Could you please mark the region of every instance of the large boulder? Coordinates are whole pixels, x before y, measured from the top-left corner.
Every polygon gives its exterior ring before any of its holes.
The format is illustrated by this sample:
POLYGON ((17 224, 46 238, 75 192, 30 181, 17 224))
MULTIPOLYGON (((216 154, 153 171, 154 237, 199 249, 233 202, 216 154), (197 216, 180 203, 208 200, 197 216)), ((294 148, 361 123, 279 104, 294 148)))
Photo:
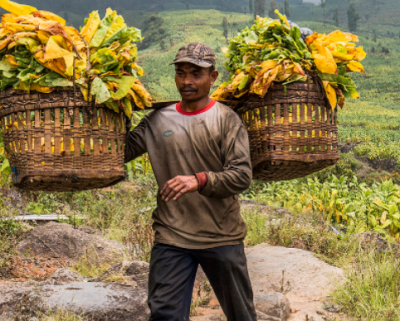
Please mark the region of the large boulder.
POLYGON ((31 231, 24 240, 17 245, 17 251, 24 255, 26 254, 56 258, 62 258, 77 259, 84 256, 91 260, 101 263, 115 263, 124 259, 126 252, 125 246, 115 241, 108 240, 104 238, 93 229, 86 227, 81 227, 75 228, 68 224, 54 223, 52 222, 44 225, 38 226, 31 231))
POLYGON ((0 308, 2 321, 11 321, 17 319, 21 321, 30 320, 34 320, 33 317, 39 318, 43 315, 49 314, 56 314, 58 310, 63 310, 86 316, 91 320, 96 321, 119 321, 132 320, 133 316, 135 321, 147 321, 150 315, 147 303, 147 288, 139 286, 131 286, 115 283, 91 282, 79 282, 65 283, 72 279, 81 279, 79 275, 64 270, 55 274, 53 278, 45 282, 34 282, 16 283, 12 282, 0 283, 0 308))
POLYGON ((249 272, 256 301, 267 293, 276 292, 283 292, 289 300, 292 311, 297 311, 290 316, 289 320, 305 320, 306 314, 310 318, 314 316, 317 318, 322 309, 322 302, 337 285, 344 280, 344 273, 341 269, 331 266, 315 257, 314 253, 298 249, 270 246, 267 244, 261 244, 246 250, 249 272))

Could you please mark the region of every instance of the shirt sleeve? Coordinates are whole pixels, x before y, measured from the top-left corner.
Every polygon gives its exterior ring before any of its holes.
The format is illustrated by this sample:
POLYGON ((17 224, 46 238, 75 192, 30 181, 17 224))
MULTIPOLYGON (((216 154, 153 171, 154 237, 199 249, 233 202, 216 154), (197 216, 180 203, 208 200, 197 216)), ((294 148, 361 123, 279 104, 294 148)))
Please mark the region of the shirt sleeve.
POLYGON ((249 144, 248 133, 241 120, 236 114, 230 113, 226 122, 221 144, 221 152, 223 157, 224 167, 223 172, 206 172, 208 180, 206 186, 200 193, 204 196, 218 198, 227 198, 241 193, 246 190, 250 186, 252 179, 252 169, 249 144))
POLYGON ((148 118, 146 115, 141 121, 138 126, 134 127, 136 128, 127 134, 125 149, 125 163, 126 163, 146 153, 147 149, 145 141, 145 135, 148 125, 148 118))

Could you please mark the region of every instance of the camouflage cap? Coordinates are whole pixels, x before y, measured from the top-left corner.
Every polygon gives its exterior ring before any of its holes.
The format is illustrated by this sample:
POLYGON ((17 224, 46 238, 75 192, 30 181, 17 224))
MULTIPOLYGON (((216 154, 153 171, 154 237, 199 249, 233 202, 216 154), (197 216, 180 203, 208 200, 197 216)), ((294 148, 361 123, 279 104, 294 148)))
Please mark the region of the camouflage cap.
POLYGON ((186 62, 191 63, 200 67, 205 68, 216 67, 216 58, 215 54, 212 49, 208 46, 204 44, 196 42, 193 42, 188 45, 183 47, 179 49, 177 56, 172 64, 182 63, 186 62))

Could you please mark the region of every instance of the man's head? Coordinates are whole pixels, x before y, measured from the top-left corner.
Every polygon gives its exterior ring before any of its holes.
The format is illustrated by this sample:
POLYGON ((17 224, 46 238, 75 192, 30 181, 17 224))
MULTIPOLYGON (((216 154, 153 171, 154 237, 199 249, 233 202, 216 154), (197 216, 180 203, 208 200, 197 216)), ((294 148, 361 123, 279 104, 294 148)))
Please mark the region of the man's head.
POLYGON ((218 71, 215 70, 216 60, 215 54, 210 47, 200 43, 190 43, 190 44, 181 48, 178 53, 173 63, 175 66, 175 79, 177 87, 182 97, 182 100, 188 102, 194 102, 200 100, 206 96, 208 96, 211 88, 218 76, 218 71))

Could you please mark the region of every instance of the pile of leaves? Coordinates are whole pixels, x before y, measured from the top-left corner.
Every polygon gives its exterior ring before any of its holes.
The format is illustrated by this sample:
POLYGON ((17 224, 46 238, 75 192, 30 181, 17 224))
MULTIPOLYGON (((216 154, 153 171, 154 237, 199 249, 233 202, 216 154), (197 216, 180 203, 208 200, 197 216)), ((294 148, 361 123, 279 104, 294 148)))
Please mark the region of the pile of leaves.
POLYGON ((94 100, 99 104, 104 104, 109 108, 117 112, 123 110, 127 116, 131 117, 134 104, 142 109, 152 106, 153 99, 138 79, 145 72, 136 64, 137 56, 137 47, 135 43, 142 40, 140 30, 126 25, 124 18, 115 11, 107 9, 105 16, 102 20, 97 11, 92 12, 80 32, 73 27, 67 26, 64 19, 50 12, 39 10, 27 5, 22 5, 6 0, 1 0, 0 7, 10 13, 2 15, 0 27, 0 91, 10 87, 28 91, 32 90, 45 93, 49 93, 61 87, 72 87, 74 77, 87 102, 94 100))
POLYGON ((353 42, 358 42, 358 37, 351 34, 336 31, 328 35, 315 33, 304 41, 301 36, 301 30, 296 26, 291 26, 285 16, 276 11, 280 20, 258 17, 254 25, 241 31, 237 36, 230 40, 230 47, 222 49, 228 59, 225 65, 230 74, 230 80, 224 83, 213 93, 212 98, 218 100, 239 98, 247 94, 254 94, 264 97, 274 82, 279 82, 285 85, 297 81, 307 81, 307 70, 316 72, 324 82, 324 86, 332 107, 335 108, 338 102, 342 108, 345 98, 359 98, 355 84, 347 74, 351 71, 364 72, 363 66, 358 62, 365 58, 366 54, 362 47, 357 48, 353 42))

